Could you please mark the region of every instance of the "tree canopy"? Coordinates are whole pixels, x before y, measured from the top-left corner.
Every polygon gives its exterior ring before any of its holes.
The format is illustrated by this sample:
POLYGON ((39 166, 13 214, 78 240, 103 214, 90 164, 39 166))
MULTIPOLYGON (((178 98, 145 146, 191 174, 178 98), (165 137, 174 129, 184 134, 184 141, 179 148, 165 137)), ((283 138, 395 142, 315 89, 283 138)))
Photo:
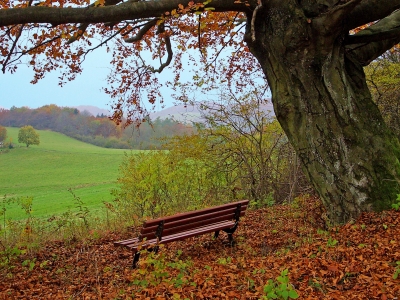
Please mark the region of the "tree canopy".
POLYGON ((39 145, 40 143, 40 137, 39 135, 32 126, 28 125, 26 126, 21 127, 18 133, 18 142, 26 144, 26 147, 29 147, 31 145, 39 145))
POLYGON ((174 77, 167 83, 176 90, 178 100, 188 101, 199 87, 205 92, 224 84, 237 93, 253 88, 258 81, 267 80, 264 85, 270 88, 276 116, 303 164, 305 172, 322 199, 333 222, 344 222, 356 217, 363 211, 386 209, 396 196, 400 174, 400 146, 398 140, 386 125, 368 90, 363 67, 400 42, 400 0, 213 0, 199 1, 177 0, 143 1, 98 0, 94 2, 79 0, 11 1, 0 0, 0 44, 2 71, 16 72, 19 63, 26 62, 36 71, 33 83, 44 77, 46 72, 62 68, 60 84, 73 79, 82 71, 81 62, 94 50, 102 46, 112 54, 111 71, 105 91, 114 98, 114 120, 120 121, 125 110, 129 121, 140 119, 145 111, 143 104, 147 102, 152 104, 163 99, 157 74, 169 66, 174 70, 174 77), (199 68, 192 76, 182 76, 182 71, 195 66, 199 68))
MULTIPOLYGON (((307 40, 307 36, 322 30, 324 35, 331 35, 330 40, 342 39, 348 51, 365 65, 399 42, 400 29, 400 0, 313 0, 293 1, 283 4, 279 1, 231 0, 208 0, 204 1, 180 0, 143 1, 103 0, 65 0, 49 1, 30 0, 12 2, 3 0, 0 4, 1 47, 0 45, 2 71, 15 72, 19 63, 24 62, 30 65, 35 72, 34 83, 43 78, 46 73, 61 68, 60 85, 75 78, 82 70, 82 63, 87 55, 101 47, 105 47, 113 56, 111 63, 112 68, 105 91, 114 98, 115 120, 120 122, 124 111, 128 113, 128 121, 139 121, 146 112, 146 103, 163 102, 163 96, 159 90, 161 84, 156 74, 171 66, 176 77, 166 83, 178 91, 176 97, 186 102, 193 87, 216 86, 227 81, 241 91, 245 87, 252 86, 255 80, 265 78, 249 47, 260 28, 256 21, 267 16, 286 15, 284 23, 290 24, 291 9, 302 22, 309 25, 308 32, 300 34, 299 39, 307 40), (187 82, 181 78, 182 69, 189 69, 185 65, 189 59, 201 70, 201 76, 193 76, 187 82), (187 54, 190 49, 198 50, 199 55, 187 54), (223 50, 228 47, 230 52, 227 57, 223 50), (154 64, 158 59, 160 64, 154 64)), ((280 48, 296 47, 297 41, 272 42, 273 47, 280 48)), ((282 28, 276 30, 294 31, 290 26, 282 28)))

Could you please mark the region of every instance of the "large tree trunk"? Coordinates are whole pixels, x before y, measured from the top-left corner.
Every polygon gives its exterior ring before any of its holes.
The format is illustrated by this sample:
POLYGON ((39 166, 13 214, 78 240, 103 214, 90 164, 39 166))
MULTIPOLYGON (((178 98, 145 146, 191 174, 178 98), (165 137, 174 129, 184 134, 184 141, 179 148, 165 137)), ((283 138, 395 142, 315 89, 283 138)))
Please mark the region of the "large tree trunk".
POLYGON ((400 147, 398 139, 393 135, 385 124, 379 110, 373 101, 367 86, 362 66, 346 49, 344 42, 345 32, 330 32, 332 18, 321 18, 319 23, 306 17, 298 1, 268 0, 257 12, 254 26, 250 25, 253 15, 249 15, 246 38, 250 50, 257 58, 261 65, 270 85, 275 113, 277 118, 302 161, 305 172, 327 208, 331 221, 335 223, 342 223, 358 217, 361 212, 373 210, 377 211, 389 208, 397 193, 400 174, 400 147))

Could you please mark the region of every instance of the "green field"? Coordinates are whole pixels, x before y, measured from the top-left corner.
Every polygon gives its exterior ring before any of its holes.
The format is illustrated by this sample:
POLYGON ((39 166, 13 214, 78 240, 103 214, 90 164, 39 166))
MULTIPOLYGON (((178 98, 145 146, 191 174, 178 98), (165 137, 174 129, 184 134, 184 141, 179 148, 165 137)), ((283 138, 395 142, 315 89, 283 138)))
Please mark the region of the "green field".
MULTIPOLYGON (((70 187, 89 209, 92 214, 95 210, 102 211, 103 201, 111 201, 110 189, 117 187, 115 183, 118 176, 118 169, 123 157, 125 150, 101 148, 78 141, 56 132, 38 130, 40 137, 40 146, 32 145, 28 147, 18 143, 18 128, 11 128, 7 127, 7 141, 11 138, 16 147, 7 152, 4 148, 0 154, 0 199, 23 196, 33 196, 33 216, 38 217, 44 217, 62 213, 70 209, 75 210, 74 198, 68 190, 70 187)), ((6 217, 19 219, 25 217, 23 211, 15 206, 7 207, 6 217)))

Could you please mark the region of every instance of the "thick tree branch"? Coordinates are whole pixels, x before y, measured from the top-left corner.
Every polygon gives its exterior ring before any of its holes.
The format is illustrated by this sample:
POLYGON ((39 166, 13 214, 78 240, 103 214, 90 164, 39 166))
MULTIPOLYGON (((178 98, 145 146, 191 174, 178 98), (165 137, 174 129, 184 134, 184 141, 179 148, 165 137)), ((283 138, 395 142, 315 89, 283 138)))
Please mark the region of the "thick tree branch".
POLYGON ((348 51, 361 65, 366 66, 369 64, 388 50, 392 48, 392 47, 400 42, 400 37, 394 39, 385 40, 377 42, 373 42, 366 44, 351 45, 346 47, 348 51))
MULTIPOLYGON (((160 1, 148 1, 134 2, 130 1, 117 5, 98 7, 72 8, 44 7, 38 6, 34 7, 3 9, 0 10, 0 26, 7 26, 16 24, 35 23, 49 23, 53 25, 72 23, 94 23, 117 22, 142 18, 158 17, 167 11, 170 11, 177 8, 179 4, 187 6, 190 0, 162 0, 160 1)), ((232 11, 246 11, 250 9, 243 3, 236 3, 232 0, 215 0, 204 7, 213 7, 215 12, 232 11)), ((202 0, 195 0, 194 3, 202 3, 202 0)))
POLYGON ((393 39, 400 36, 400 10, 393 13, 385 18, 379 21, 373 25, 353 35, 349 35, 346 39, 346 44, 357 44, 362 43, 375 42, 389 39, 393 39))
POLYGON ((347 49, 361 64, 365 66, 391 48, 395 45, 400 42, 400 9, 371 26, 355 34, 348 37, 345 42, 348 44, 347 49))
POLYGON ((330 7, 326 12, 322 13, 317 17, 312 20, 313 26, 317 27, 321 33, 323 33, 326 35, 331 36, 334 34, 340 34, 342 31, 344 21, 349 13, 358 5, 364 0, 350 0, 343 4, 342 2, 338 2, 330 7))
MULTIPOLYGON (((160 73, 171 63, 173 55, 172 47, 169 35, 165 35, 164 37, 164 41, 166 46, 167 52, 167 59, 165 63, 162 63, 160 55, 160 62, 161 64, 159 68, 158 69, 154 69, 151 71, 155 72, 160 73)), ((163 23, 159 25, 158 31, 159 33, 164 34, 165 32, 165 27, 164 23, 163 23)))
POLYGON ((364 0, 354 8, 348 15, 345 20, 346 24, 346 29, 350 30, 368 23, 376 21, 381 19, 389 15, 396 10, 400 8, 400 0, 364 0))
MULTIPOLYGON (((80 38, 85 32, 90 23, 83 23, 78 27, 78 31, 73 35, 75 36, 71 37, 67 43, 68 44, 70 44, 74 42, 80 38)), ((123 0, 106 0, 104 4, 106 6, 116 5, 117 4, 121 2, 123 0)), ((96 6, 94 2, 93 4, 92 4, 87 7, 94 7, 96 6)))
POLYGON ((345 43, 349 45, 352 44, 359 44, 364 43, 377 42, 390 39, 395 39, 400 36, 400 27, 397 28, 383 31, 369 34, 359 35, 350 35, 345 39, 345 43))

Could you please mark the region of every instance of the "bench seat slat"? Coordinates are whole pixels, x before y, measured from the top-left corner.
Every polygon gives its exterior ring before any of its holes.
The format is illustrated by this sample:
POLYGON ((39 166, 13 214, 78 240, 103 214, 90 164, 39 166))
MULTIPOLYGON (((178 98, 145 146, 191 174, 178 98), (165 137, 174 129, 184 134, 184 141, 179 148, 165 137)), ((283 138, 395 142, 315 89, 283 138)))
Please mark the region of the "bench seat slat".
POLYGON ((139 242, 139 238, 133 238, 131 239, 123 240, 114 242, 114 246, 125 246, 131 244, 133 244, 139 242))
MULTIPOLYGON (((220 230, 232 228, 236 223, 233 221, 225 221, 210 225, 201 227, 187 231, 181 232, 163 237, 160 244, 165 244, 171 242, 185 239, 191 237, 203 234, 214 232, 220 230)), ((124 246, 132 249, 133 250, 137 250, 137 247, 142 246, 143 248, 147 248, 152 246, 156 244, 157 239, 151 239, 141 243, 137 237, 136 239, 132 239, 121 241, 114 243, 114 245, 119 246, 124 246)))

